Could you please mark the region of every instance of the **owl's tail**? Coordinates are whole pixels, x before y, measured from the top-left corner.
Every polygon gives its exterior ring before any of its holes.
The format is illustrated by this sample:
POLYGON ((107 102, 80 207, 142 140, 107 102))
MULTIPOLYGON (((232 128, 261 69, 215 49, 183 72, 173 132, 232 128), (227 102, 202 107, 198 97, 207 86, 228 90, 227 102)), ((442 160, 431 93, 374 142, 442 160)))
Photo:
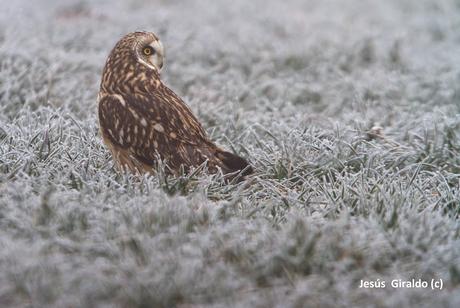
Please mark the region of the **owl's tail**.
POLYGON ((224 174, 241 172, 241 176, 244 177, 253 173, 253 169, 251 165, 244 159, 232 153, 225 151, 221 149, 217 149, 216 153, 215 155, 219 162, 219 165, 224 173, 224 174))

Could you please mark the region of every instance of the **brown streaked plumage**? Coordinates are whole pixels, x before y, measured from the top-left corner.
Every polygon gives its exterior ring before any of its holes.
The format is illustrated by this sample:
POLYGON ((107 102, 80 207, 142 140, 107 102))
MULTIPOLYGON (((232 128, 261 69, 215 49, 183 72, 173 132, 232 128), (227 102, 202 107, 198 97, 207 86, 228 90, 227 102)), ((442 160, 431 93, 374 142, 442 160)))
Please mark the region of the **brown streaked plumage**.
POLYGON ((198 166, 207 161, 209 171, 215 172, 220 168, 224 174, 242 171, 243 176, 252 173, 252 168, 243 158, 223 150, 214 144, 207 136, 206 132, 183 100, 179 97, 161 81, 159 72, 163 66, 164 54, 163 46, 155 34, 148 32, 134 32, 125 36, 116 44, 108 58, 103 71, 99 95, 98 96, 100 128, 104 143, 108 146, 116 163, 120 169, 136 172, 149 172, 153 171, 158 157, 165 161, 172 172, 176 173, 182 166, 187 169, 193 166, 198 166))

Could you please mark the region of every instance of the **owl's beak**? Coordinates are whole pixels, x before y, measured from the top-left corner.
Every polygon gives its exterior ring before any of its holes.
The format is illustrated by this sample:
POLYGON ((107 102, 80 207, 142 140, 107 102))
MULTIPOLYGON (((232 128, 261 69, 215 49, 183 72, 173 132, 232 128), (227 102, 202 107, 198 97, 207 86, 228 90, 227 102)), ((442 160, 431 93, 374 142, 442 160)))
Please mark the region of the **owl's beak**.
POLYGON ((158 72, 161 72, 163 65, 163 58, 160 56, 156 56, 151 62, 155 68, 158 72))

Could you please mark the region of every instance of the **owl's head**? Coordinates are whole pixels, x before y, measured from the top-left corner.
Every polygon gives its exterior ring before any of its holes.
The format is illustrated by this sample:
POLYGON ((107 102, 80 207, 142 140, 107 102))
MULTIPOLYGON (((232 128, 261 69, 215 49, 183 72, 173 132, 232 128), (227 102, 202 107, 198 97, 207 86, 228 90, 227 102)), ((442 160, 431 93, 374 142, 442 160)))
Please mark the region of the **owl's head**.
POLYGON ((160 72, 163 66, 164 62, 165 55, 163 46, 160 40, 154 33, 150 32, 134 32, 129 34, 122 38, 115 48, 116 50, 118 45, 123 49, 128 48, 134 56, 139 63, 160 72))

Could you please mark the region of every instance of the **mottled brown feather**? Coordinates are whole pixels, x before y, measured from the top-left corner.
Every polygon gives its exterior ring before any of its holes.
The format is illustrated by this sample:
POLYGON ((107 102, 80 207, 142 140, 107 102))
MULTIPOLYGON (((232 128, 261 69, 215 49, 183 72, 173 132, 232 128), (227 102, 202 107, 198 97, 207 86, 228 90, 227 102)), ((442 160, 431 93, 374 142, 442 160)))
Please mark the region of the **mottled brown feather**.
POLYGON ((138 60, 139 55, 135 53, 137 47, 150 41, 159 40, 154 34, 145 32, 137 32, 128 35, 118 42, 109 56, 103 71, 99 100, 99 121, 104 142, 109 148, 118 166, 124 169, 136 172, 150 172, 154 166, 158 157, 165 161, 172 171, 177 171, 182 166, 186 168, 200 165, 207 160, 210 171, 215 172, 218 166, 225 173, 235 172, 246 168, 245 174, 251 173, 252 169, 244 159, 221 149, 209 140, 204 129, 186 104, 175 93, 162 83, 157 69, 150 67, 138 60))

